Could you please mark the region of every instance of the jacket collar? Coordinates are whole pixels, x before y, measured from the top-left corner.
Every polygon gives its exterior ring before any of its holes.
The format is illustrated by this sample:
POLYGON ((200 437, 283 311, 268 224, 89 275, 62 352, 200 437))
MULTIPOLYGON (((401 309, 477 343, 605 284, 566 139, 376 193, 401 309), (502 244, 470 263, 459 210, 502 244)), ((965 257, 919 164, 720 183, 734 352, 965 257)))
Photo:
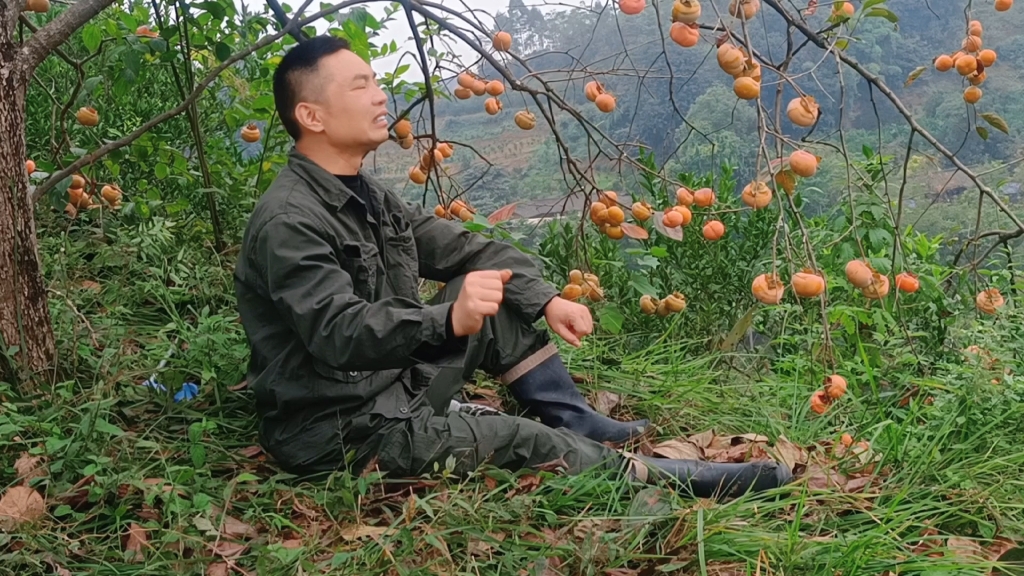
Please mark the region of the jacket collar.
MULTIPOLYGON (((341 182, 339 178, 324 169, 307 156, 301 153, 293 146, 288 155, 288 167, 307 183, 315 194, 337 211, 341 211, 347 202, 352 201, 363 203, 362 199, 341 182)), ((378 206, 383 206, 384 188, 382 184, 374 178, 360 172, 371 193, 376 199, 378 206)), ((368 210, 364 210, 367 221, 372 223, 372 218, 368 210)), ((384 222, 379 222, 378 226, 383 226, 384 222)))
POLYGON ((288 155, 288 167, 307 183, 313 192, 325 202, 337 210, 341 210, 344 205, 354 196, 353 192, 343 185, 337 177, 325 170, 308 157, 300 152, 293 146, 288 155))

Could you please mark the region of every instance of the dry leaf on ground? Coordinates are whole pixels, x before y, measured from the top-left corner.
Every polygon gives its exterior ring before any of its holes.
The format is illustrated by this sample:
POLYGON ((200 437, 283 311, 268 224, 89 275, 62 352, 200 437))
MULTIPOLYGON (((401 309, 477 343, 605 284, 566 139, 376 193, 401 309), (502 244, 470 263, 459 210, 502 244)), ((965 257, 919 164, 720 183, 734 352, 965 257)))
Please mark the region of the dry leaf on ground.
POLYGON ((725 562, 711 561, 707 563, 707 574, 710 576, 747 576, 748 573, 746 563, 725 562))
POLYGON ((341 529, 340 534, 342 538, 348 541, 358 540, 366 537, 370 537, 375 539, 384 535, 389 531, 389 527, 381 526, 357 525, 350 525, 341 529))
POLYGON ((208 565, 205 572, 206 576, 229 576, 230 571, 227 564, 223 562, 216 562, 208 565))
POLYGON ((499 533, 494 533, 488 532, 485 538, 481 538, 471 537, 467 543, 467 552, 472 555, 478 557, 488 557, 494 548, 494 542, 503 542, 506 535, 499 533))
POLYGON ((952 555, 962 558, 967 558, 982 559, 985 555, 977 541, 962 537, 954 536, 947 539, 947 547, 952 555))
POLYGON ((222 510, 216 506, 211 506, 211 514, 213 522, 215 526, 220 526, 221 533, 226 537, 239 539, 252 538, 258 535, 257 530, 250 525, 229 515, 224 514, 222 520, 222 510))
POLYGON ((639 576, 639 571, 633 569, 623 568, 616 568, 612 569, 606 569, 603 576, 639 576))
POLYGON ((27 484, 33 479, 47 476, 46 458, 43 456, 32 456, 24 451, 14 464, 17 480, 27 484))
POLYGON ((144 556, 143 547, 148 544, 148 536, 146 530, 136 523, 130 523, 128 534, 125 545, 125 550, 128 561, 132 563, 138 563, 144 561, 144 556))
POLYGON ((702 460, 704 457, 703 451, 697 446, 685 440, 674 439, 657 444, 652 448, 653 454, 660 457, 673 459, 702 460))
POLYGON ((254 458, 263 452, 263 448, 258 445, 254 445, 246 448, 241 449, 238 453, 242 456, 248 458, 254 458))
POLYGON ((714 430, 709 430, 704 432, 690 436, 686 440, 703 449, 708 448, 715 437, 714 430))
POLYGON ((541 477, 534 474, 528 473, 521 476, 517 479, 517 487, 509 491, 506 495, 507 499, 519 494, 525 494, 533 491, 538 488, 542 481, 541 477))
POLYGON ((611 411, 618 405, 621 399, 619 395, 611 392, 602 390, 597 392, 593 408, 603 415, 610 415, 611 411))
POLYGON ((210 546, 214 554, 228 560, 230 560, 238 557, 249 547, 245 544, 236 543, 225 541, 222 541, 210 546))
POLYGON ((784 436, 780 435, 774 446, 768 451, 775 455, 777 460, 787 465, 791 471, 795 472, 798 466, 805 466, 808 461, 808 455, 806 450, 790 441, 784 436))
POLYGON ((11 486, 0 500, 0 529, 11 530, 26 522, 32 522, 40 519, 46 514, 46 505, 42 496, 34 489, 24 486, 11 486))
POLYGON ((300 539, 288 539, 281 542, 281 546, 286 549, 295 549, 300 548, 304 545, 300 539))

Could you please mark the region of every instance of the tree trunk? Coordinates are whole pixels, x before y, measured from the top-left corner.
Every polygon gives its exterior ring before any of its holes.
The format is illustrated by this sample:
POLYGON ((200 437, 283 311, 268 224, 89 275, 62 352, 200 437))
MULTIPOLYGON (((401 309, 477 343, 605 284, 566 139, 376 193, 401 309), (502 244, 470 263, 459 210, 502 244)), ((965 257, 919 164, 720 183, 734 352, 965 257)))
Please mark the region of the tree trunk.
POLYGON ((21 368, 22 376, 52 368, 55 357, 55 344, 45 285, 42 277, 32 207, 28 193, 28 178, 26 170, 25 113, 26 81, 15 62, 18 47, 9 41, 0 41, 0 136, 0 195, 0 348, 0 356, 10 348, 17 347, 16 366, 6 366, 0 361, 0 376, 12 376, 15 368, 21 368))

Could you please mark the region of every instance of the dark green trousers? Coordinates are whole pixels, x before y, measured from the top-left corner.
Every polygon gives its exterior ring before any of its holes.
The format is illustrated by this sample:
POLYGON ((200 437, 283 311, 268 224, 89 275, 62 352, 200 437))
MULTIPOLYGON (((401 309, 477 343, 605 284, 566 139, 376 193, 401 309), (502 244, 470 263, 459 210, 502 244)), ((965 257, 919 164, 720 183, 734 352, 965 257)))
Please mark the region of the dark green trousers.
MULTIPOLYGON (((509 470, 531 468, 561 459, 570 474, 593 468, 622 469, 626 460, 619 452, 565 429, 553 429, 533 420, 503 414, 478 416, 447 412, 450 401, 478 369, 492 376, 501 375, 548 343, 548 334, 523 321, 503 305, 496 316, 487 319, 481 332, 470 337, 465 354, 449 357, 435 364, 436 373, 423 397, 418 399, 410 418, 377 423, 368 434, 351 434, 346 448, 357 452, 353 468, 364 466, 375 459, 378 468, 392 477, 416 476, 434 471, 435 463, 441 471, 451 462, 451 472, 460 475, 468 474, 485 463, 509 470)), ((455 301, 462 284, 462 277, 447 284, 432 301, 455 301)))

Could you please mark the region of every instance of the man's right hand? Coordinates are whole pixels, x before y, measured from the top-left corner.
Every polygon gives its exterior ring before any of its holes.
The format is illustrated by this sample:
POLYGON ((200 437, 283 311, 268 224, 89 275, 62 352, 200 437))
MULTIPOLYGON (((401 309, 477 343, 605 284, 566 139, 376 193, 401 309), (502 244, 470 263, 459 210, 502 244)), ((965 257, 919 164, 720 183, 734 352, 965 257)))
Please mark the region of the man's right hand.
POLYGON ((478 333, 482 328, 485 317, 496 315, 503 298, 504 285, 512 278, 512 271, 507 269, 499 271, 490 270, 486 271, 477 271, 466 274, 462 287, 451 309, 452 328, 455 336, 460 337, 478 333))

